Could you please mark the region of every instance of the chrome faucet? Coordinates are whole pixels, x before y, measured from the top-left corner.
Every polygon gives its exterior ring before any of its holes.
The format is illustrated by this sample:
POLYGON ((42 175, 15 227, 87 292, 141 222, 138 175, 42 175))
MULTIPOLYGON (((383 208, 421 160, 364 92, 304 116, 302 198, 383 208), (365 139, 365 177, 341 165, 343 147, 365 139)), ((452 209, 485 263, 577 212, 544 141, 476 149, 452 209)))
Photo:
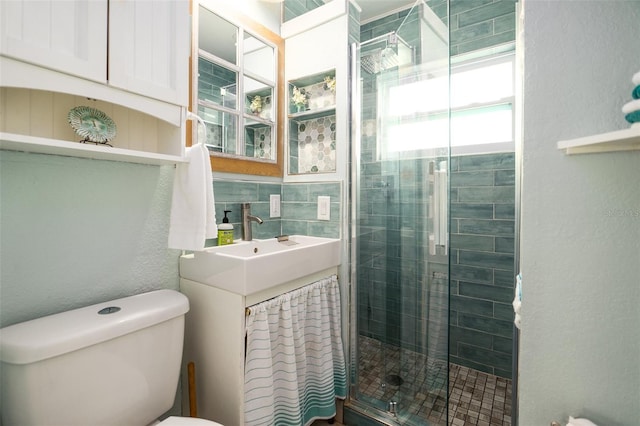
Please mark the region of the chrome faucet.
POLYGON ((251 215, 250 209, 251 207, 250 203, 241 203, 242 227, 242 240, 248 241, 252 241, 252 229, 251 222, 254 221, 259 224, 263 224, 263 220, 257 216, 251 215))

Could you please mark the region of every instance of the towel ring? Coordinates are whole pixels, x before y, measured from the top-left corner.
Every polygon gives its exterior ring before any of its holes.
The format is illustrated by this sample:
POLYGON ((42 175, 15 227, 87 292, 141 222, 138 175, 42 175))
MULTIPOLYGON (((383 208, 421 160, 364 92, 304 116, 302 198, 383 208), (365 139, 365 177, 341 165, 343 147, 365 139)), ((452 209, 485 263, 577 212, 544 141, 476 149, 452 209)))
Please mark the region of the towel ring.
POLYGON ((192 112, 188 111, 187 114, 187 119, 196 120, 198 124, 202 125, 203 129, 203 140, 201 143, 198 136, 199 136, 199 133, 196 129, 196 139, 198 143, 204 146, 206 145, 207 137, 207 128, 205 123, 203 119, 196 114, 192 112))

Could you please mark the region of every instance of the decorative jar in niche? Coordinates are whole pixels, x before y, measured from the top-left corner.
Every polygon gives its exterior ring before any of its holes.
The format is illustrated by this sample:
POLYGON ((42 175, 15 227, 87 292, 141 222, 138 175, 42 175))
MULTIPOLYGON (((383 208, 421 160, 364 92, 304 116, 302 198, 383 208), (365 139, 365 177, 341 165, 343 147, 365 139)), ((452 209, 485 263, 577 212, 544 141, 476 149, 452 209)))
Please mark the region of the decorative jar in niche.
POLYGON ((295 107, 297 112, 301 112, 306 111, 309 100, 309 95, 305 88, 299 88, 293 85, 292 90, 291 101, 295 107))

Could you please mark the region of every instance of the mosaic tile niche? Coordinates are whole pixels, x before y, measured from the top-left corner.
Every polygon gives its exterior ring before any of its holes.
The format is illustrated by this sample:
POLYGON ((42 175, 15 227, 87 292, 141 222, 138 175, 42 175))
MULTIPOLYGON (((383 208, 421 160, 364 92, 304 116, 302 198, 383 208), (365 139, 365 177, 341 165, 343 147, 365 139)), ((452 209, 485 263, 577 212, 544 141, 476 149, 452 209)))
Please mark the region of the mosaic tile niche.
POLYGON ((298 174, 329 173, 336 171, 336 115, 335 111, 336 95, 335 69, 312 75, 305 76, 289 82, 289 174, 298 174))
POLYGON ((335 115, 322 117, 298 120, 291 122, 290 164, 290 173, 315 173, 332 172, 336 170, 336 128, 335 115))

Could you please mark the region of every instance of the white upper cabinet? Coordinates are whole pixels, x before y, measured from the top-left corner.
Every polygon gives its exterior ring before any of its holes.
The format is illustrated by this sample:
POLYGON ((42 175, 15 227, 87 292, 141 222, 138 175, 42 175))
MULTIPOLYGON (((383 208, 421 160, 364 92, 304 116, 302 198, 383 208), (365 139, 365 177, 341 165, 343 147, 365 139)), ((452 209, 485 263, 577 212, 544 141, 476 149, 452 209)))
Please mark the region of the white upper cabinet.
POLYGON ((191 18, 188 0, 0 0, 0 149, 19 150, 43 153, 156 164, 184 162, 186 108, 189 100, 189 59, 191 48, 191 18), (117 125, 117 134, 109 142, 114 148, 80 143, 67 120, 69 111, 76 106, 92 106, 110 116, 117 125))
POLYGON ((172 103, 186 106, 188 102, 188 65, 190 48, 191 30, 189 11, 189 0, 118 0, 109 2, 109 84, 133 92, 172 103))
POLYGON ((106 82, 107 46, 107 16, 108 4, 107 0, 68 0, 64 1, 54 0, 1 0, 0 5, 0 51, 2 55, 48 68, 92 80, 102 82, 106 82))
MULTIPOLYGON (((182 106, 188 106, 189 62, 191 29, 188 0, 1 0, 0 5, 0 55, 100 83, 161 101, 182 106)), ((5 81, 1 84, 14 85, 12 81, 5 81)), ((64 87, 57 85, 58 90, 66 91, 64 87)))

